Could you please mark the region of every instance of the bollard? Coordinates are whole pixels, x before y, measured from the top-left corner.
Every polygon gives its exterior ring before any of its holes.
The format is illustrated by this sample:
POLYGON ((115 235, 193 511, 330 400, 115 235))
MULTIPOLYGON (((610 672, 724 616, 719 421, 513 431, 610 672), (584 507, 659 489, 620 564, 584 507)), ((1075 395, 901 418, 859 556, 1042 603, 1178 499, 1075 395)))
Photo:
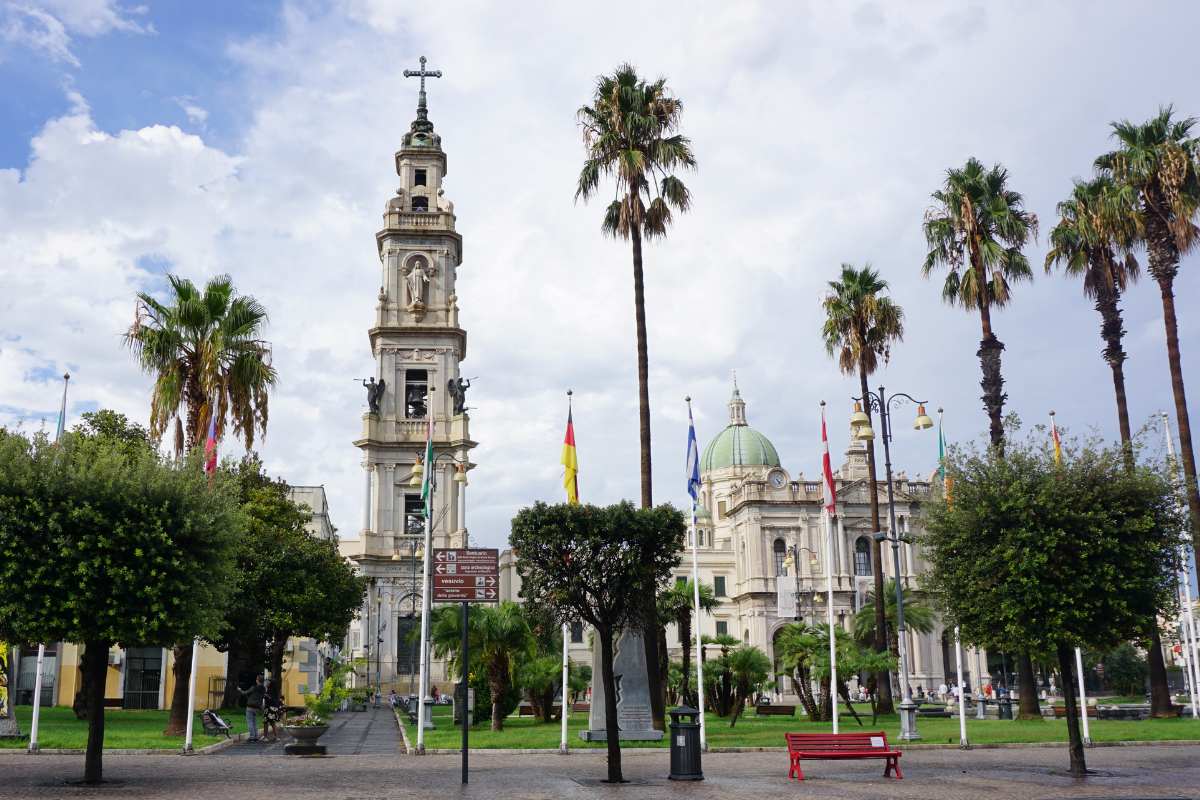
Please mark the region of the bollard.
POLYGON ((701 765, 700 727, 698 720, 700 711, 684 705, 670 711, 670 780, 703 780, 701 765))

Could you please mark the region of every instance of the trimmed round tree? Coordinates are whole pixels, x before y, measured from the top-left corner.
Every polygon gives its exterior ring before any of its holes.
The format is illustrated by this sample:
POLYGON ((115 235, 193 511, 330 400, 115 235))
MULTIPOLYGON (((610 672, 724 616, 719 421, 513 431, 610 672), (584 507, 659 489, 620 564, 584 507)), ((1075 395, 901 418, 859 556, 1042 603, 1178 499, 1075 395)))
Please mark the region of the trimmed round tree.
POLYGON ((0 587, 0 638, 21 641, 69 641, 82 643, 89 726, 84 781, 97 784, 102 778, 105 674, 111 645, 166 646, 198 636, 215 637, 234 583, 233 543, 244 527, 233 485, 221 474, 209 483, 196 457, 178 466, 162 458, 134 426, 115 431, 95 430, 67 434, 56 446, 40 435, 31 438, 0 429, 0 587))
POLYGON ((1080 776, 1086 772, 1075 691, 1073 647, 1080 646, 1105 651, 1127 640, 1142 637, 1158 613, 1171 607, 1180 531, 1185 524, 1167 476, 1143 465, 1128 470, 1122 449, 1092 441, 1073 448, 1061 465, 1056 465, 1043 435, 1020 442, 1010 442, 1003 457, 995 447, 985 452, 950 453, 946 471, 953 479, 952 502, 930 503, 927 530, 920 543, 932 567, 926 583, 940 598, 949 617, 960 626, 963 640, 976 646, 1031 653, 1059 663, 1067 712, 1071 772, 1080 776))
POLYGON ((592 626, 600 646, 605 709, 609 783, 623 781, 613 666, 615 638, 623 629, 642 625, 641 607, 630 598, 655 596, 679 562, 686 529, 683 513, 668 505, 636 510, 629 501, 606 507, 571 504, 550 505, 539 503, 521 510, 513 520, 510 541, 522 581, 521 595, 530 603, 547 611, 559 624, 580 621, 592 626))

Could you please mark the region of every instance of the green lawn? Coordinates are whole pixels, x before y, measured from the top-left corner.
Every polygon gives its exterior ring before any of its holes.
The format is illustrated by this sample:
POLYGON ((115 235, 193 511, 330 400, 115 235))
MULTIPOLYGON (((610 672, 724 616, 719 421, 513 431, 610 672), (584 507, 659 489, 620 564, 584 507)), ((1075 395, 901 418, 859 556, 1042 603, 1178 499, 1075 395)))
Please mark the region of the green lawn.
MULTIPOLYGON (((107 709, 105 716, 105 749, 182 749, 183 737, 168 737, 163 735, 169 712, 164 710, 133 710, 107 709)), ((41 709, 39 727, 39 746, 44 749, 62 748, 73 749, 86 747, 87 722, 76 719, 72 709, 63 707, 51 707, 41 709)), ((198 749, 220 740, 204 735, 199 713, 195 716, 193 745, 198 749)), ((245 720, 243 711, 222 712, 222 718, 233 727, 233 733, 245 732, 245 720)), ((21 732, 29 736, 32 706, 16 706, 16 713, 21 732)), ((27 748, 27 740, 0 739, 0 748, 27 748)))
MULTIPOLYGON (((722 719, 710 713, 706 716, 708 741, 711 747, 782 747, 784 732, 829 732, 830 723, 812 723, 800 717, 758 716, 752 712, 740 718, 735 727, 730 728, 728 718, 722 719)), ((1124 721, 1090 720, 1091 738, 1097 742, 1126 741, 1200 740, 1200 720, 1182 719, 1124 721)), ((526 717, 508 717, 503 731, 493 734, 486 724, 471 729, 469 745, 473 748, 557 749, 560 736, 560 723, 543 724, 526 717)), ((1067 741, 1066 720, 1049 720, 1029 722, 967 719, 968 739, 974 743, 1017 743, 1067 741)), ((461 747, 461 730, 453 726, 450 706, 434 706, 435 729, 426 733, 425 743, 427 748, 450 749, 461 747)), ((958 719, 921 718, 917 723, 923 742, 957 744, 959 740, 958 719)), ((573 713, 569 720, 569 746, 573 748, 604 747, 604 743, 586 743, 577 734, 587 726, 587 713, 573 713)), ((891 737, 898 737, 899 721, 895 715, 881 717, 872 728, 869 711, 863 717, 863 730, 883 730, 891 737)), ((853 718, 841 716, 841 731, 859 730, 853 718)), ((622 747, 667 747, 666 740, 658 743, 627 742, 622 747)), ((415 743, 415 727, 404 720, 410 742, 415 743)))

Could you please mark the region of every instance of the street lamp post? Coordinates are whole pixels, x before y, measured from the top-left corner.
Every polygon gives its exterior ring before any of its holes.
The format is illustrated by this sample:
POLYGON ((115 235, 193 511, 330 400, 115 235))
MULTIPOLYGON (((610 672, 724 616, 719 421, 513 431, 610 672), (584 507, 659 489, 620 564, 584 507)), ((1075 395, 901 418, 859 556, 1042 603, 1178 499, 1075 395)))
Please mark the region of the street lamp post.
POLYGON ((801 552, 807 552, 810 556, 810 566, 816 567, 818 560, 815 551, 809 548, 793 544, 788 547, 788 555, 783 562, 785 567, 794 569, 795 597, 795 615, 797 622, 802 622, 801 603, 801 586, 799 565, 801 552))
MULTIPOLYGON (((908 658, 904 615, 900 552, 901 539, 896 519, 890 444, 892 437, 891 409, 907 401, 916 404, 919 410, 913 427, 918 430, 930 429, 933 424, 924 407, 926 401, 920 401, 904 393, 895 393, 889 397, 881 385, 876 393, 868 391, 865 397, 853 399, 878 412, 885 457, 885 469, 888 500, 889 528, 887 532, 879 531, 873 534, 876 541, 888 541, 892 544, 897 613, 897 630, 902 700, 899 707, 901 722, 900 740, 915 740, 920 738, 917 728, 916 717, 917 706, 912 700, 908 669, 908 658)), ((859 411, 851 419, 853 436, 860 441, 869 441, 875 437, 865 414, 859 411)))

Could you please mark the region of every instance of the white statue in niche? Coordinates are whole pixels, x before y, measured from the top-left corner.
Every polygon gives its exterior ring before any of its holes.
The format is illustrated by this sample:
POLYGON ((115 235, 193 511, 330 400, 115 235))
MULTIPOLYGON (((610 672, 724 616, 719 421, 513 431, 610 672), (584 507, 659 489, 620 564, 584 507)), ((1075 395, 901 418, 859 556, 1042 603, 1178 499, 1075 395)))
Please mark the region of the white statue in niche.
POLYGON ((419 307, 424 306, 425 288, 429 281, 430 273, 423 258, 416 258, 412 263, 411 267, 406 276, 409 296, 409 307, 419 307))

